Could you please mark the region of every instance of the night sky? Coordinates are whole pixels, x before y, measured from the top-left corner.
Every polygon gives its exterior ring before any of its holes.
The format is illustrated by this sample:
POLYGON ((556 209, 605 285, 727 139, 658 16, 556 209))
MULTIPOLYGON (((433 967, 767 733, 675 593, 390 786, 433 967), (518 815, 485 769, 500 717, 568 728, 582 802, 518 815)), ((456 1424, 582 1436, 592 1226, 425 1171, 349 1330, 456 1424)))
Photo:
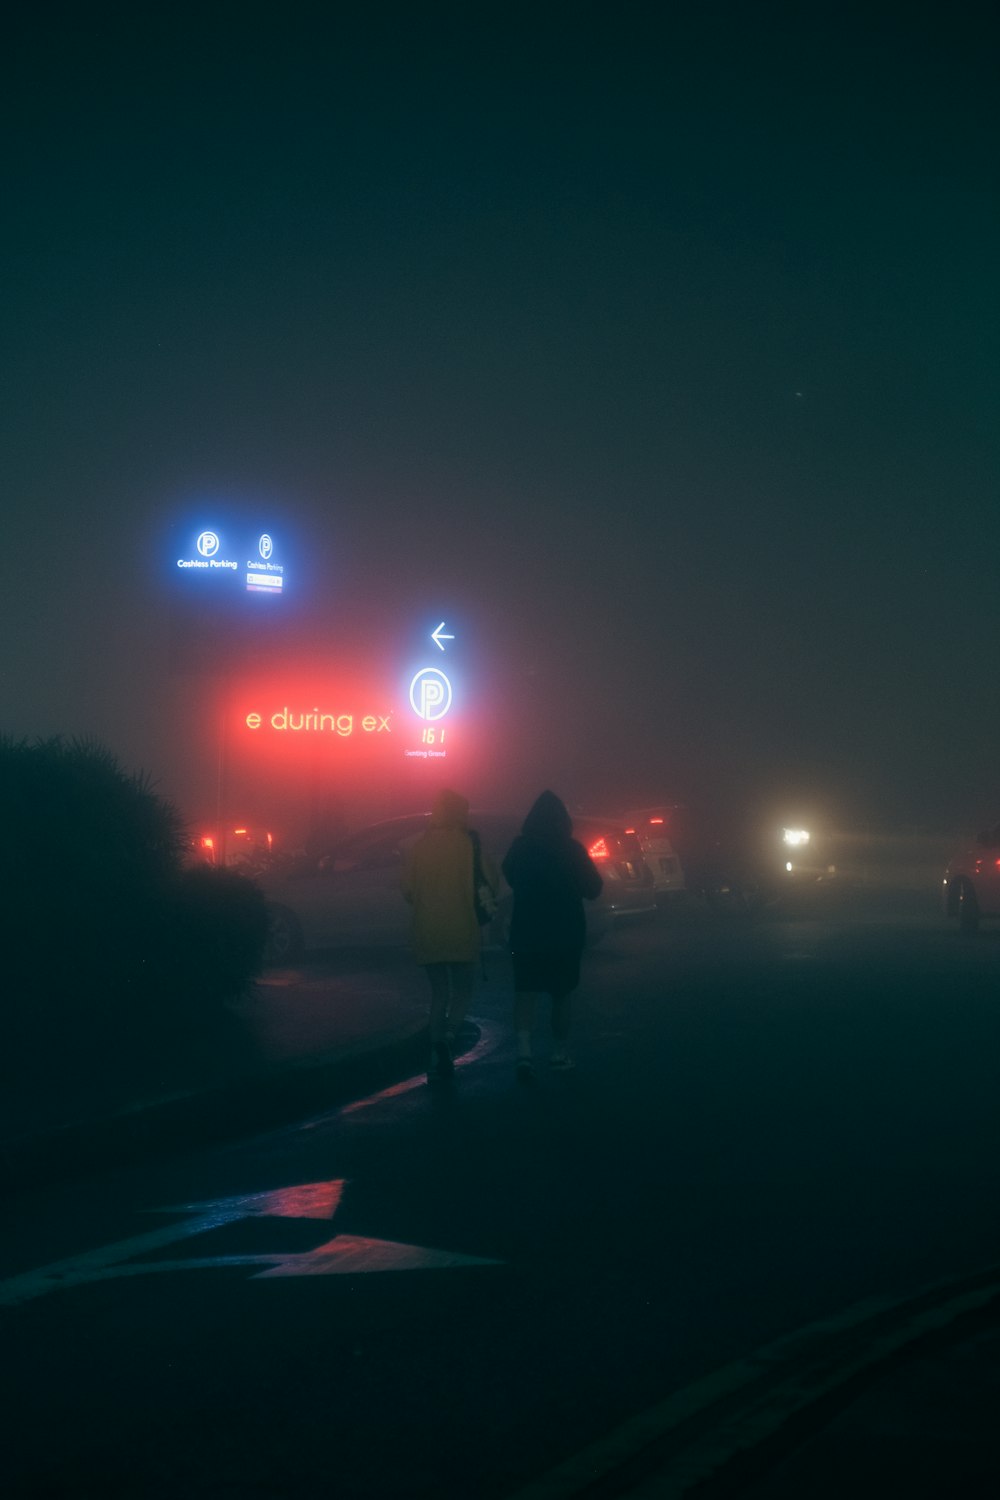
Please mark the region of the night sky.
POLYGON ((984 8, 822 5, 341 7, 27 8, 4 40, 2 443, 4 547, 1 731, 16 735, 93 734, 199 816, 214 784, 212 682, 172 667, 166 534, 177 516, 222 506, 272 517, 299 559, 287 600, 302 650, 326 652, 330 671, 423 622, 459 620, 475 664, 487 732, 463 787, 480 804, 550 784, 575 804, 610 808, 688 796, 816 798, 841 818, 953 819, 965 829, 1000 815, 996 600, 998 348, 995 52, 984 8))

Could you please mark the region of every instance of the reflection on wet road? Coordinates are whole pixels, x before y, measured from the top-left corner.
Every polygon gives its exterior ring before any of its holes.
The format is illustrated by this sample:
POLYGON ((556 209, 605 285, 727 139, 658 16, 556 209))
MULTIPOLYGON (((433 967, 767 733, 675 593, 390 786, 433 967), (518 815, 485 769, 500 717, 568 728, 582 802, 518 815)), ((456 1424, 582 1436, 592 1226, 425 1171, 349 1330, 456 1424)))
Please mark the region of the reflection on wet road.
POLYGON ((1000 1056, 1000 942, 963 943, 928 912, 825 907, 747 922, 680 915, 618 933, 587 958, 574 1031, 577 1071, 518 1090, 509 1025, 510 988, 498 967, 476 998, 483 1034, 444 1098, 420 1079, 276 1132, 20 1203, 17 1261, 4 1269, 8 1301, 48 1279, 62 1295, 33 1295, 4 1312, 6 1357, 17 1374, 7 1397, 10 1473, 53 1494, 86 1488, 156 1496, 326 1492, 332 1444, 344 1494, 499 1500, 675 1394, 782 1338, 871 1298, 900 1299, 943 1277, 963 1277, 997 1260, 998 1225, 993 1186, 1000 1136, 995 1057, 1000 1056))

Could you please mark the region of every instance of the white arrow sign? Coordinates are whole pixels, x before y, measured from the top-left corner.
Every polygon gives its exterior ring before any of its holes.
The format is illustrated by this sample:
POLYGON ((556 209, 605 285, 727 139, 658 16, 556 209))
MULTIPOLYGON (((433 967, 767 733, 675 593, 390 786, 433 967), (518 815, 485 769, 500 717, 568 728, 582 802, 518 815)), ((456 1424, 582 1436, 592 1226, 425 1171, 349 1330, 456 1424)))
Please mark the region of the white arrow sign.
POLYGON ((431 638, 442 652, 446 649, 443 644, 443 640, 452 640, 456 638, 451 634, 444 633, 445 622, 443 620, 432 634, 431 632, 431 638))
POLYGON ((159 1272, 251 1266, 266 1266, 254 1279, 383 1271, 498 1265, 499 1261, 417 1246, 340 1234, 313 1250, 302 1253, 241 1254, 139 1261, 138 1257, 242 1219, 274 1217, 321 1220, 334 1218, 347 1181, 337 1179, 237 1197, 159 1209, 152 1212, 190 1215, 176 1223, 0 1281, 0 1306, 16 1306, 52 1292, 99 1281, 159 1272))

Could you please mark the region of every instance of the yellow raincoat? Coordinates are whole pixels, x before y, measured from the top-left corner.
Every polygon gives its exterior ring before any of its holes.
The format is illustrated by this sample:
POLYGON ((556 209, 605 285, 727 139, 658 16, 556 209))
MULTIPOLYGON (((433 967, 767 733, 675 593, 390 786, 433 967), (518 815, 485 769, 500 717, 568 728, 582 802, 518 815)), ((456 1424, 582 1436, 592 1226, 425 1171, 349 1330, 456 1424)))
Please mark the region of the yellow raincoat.
MULTIPOLYGON (((481 942, 473 895, 473 848, 467 825, 469 806, 467 799, 452 791, 441 791, 434 800, 429 828, 409 850, 402 880, 402 892, 412 907, 411 939, 417 963, 474 963, 479 957, 481 942)), ((499 879, 483 855, 484 874, 495 890, 499 879)))

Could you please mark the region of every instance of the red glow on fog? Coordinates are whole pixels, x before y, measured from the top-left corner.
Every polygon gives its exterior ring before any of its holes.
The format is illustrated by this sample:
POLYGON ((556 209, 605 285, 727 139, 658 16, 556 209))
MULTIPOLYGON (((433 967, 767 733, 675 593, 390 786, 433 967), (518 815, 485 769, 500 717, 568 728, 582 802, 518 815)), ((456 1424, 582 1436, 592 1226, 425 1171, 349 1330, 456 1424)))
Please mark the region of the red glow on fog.
POLYGON ((651 817, 649 820, 650 825, 662 825, 665 821, 663 817, 651 817))
MULTIPOLYGON (((433 724, 419 717, 406 696, 411 675, 388 672, 383 661, 345 654, 334 662, 321 655, 280 669, 267 662, 257 671, 244 673, 228 684, 225 708, 225 800, 257 837, 266 855, 263 830, 269 826, 275 831, 275 849, 300 836, 298 826, 307 824, 326 803, 353 807, 370 805, 382 812, 423 810, 439 785, 459 784, 459 789, 477 796, 476 784, 492 764, 493 746, 486 741, 485 726, 453 710, 433 724)), ((245 837, 233 840, 243 849, 245 837)))

